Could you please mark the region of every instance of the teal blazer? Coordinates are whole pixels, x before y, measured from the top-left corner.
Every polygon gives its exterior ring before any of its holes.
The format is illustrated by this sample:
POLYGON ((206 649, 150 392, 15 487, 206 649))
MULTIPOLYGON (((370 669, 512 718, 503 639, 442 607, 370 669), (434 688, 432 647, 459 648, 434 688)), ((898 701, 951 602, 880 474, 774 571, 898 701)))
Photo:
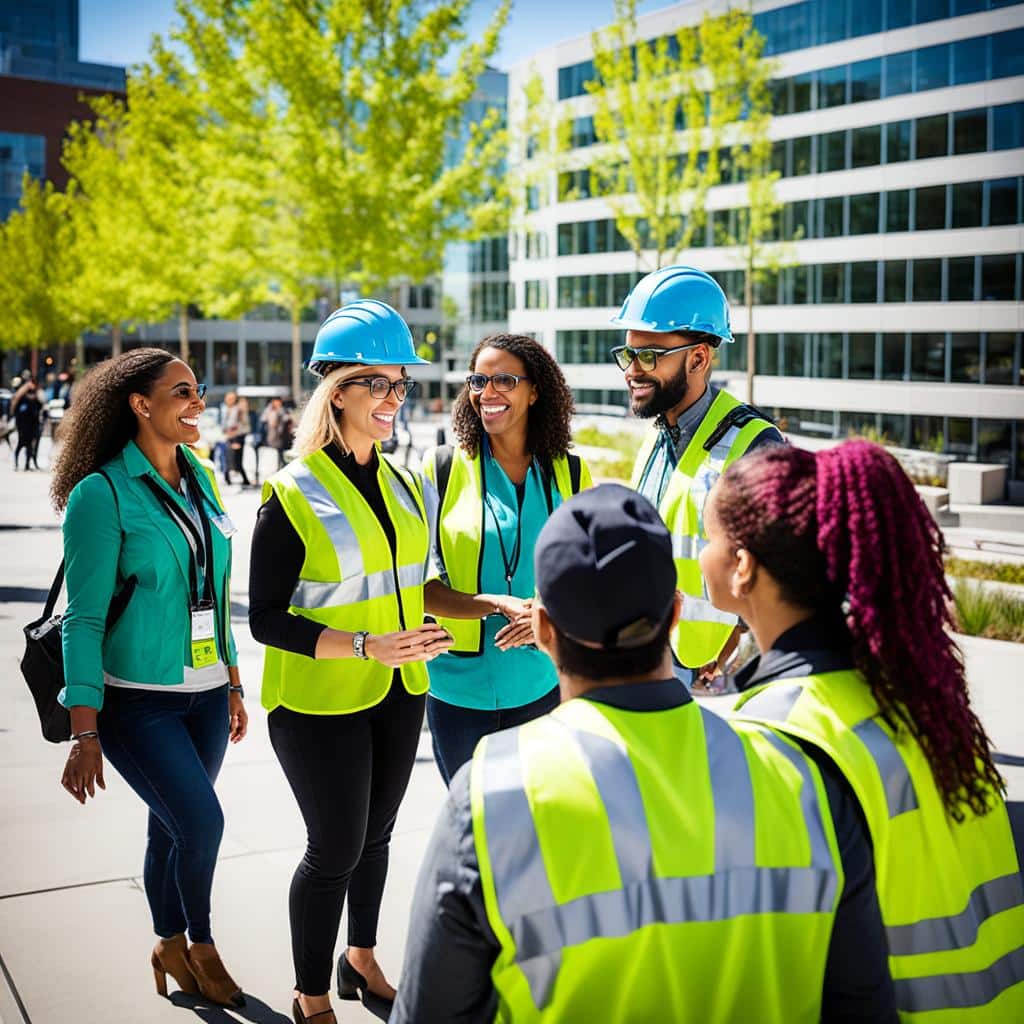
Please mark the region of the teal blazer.
MULTIPOLYGON (((62 524, 68 604, 62 627, 65 685, 59 698, 63 706, 103 707, 104 671, 124 681, 171 686, 184 682, 183 666, 191 663, 191 620, 189 606, 189 546, 179 527, 141 480, 148 475, 184 510, 188 510, 184 497, 170 488, 133 441, 103 467, 117 493, 117 506, 110 485, 98 472, 86 476, 71 492, 62 524), (134 574, 138 581, 126 610, 106 636, 104 626, 111 599, 121 582, 134 574)), ((227 650, 229 666, 237 663, 237 652, 230 626, 230 597, 231 543, 216 526, 212 526, 212 580, 217 604, 222 609, 228 637, 222 637, 217 622, 218 650, 227 650)), ((223 507, 210 470, 186 447, 181 449, 192 464, 210 516, 223 514, 223 507)))

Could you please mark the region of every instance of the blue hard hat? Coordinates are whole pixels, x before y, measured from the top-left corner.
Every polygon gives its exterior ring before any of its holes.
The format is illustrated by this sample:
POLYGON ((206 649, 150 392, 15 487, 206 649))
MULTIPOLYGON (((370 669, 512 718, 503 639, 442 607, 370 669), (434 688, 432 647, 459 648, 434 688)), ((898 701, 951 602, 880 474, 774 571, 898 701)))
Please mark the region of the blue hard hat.
POLYGON ((698 332, 712 335, 724 342, 734 341, 730 328, 728 300, 721 287, 709 274, 696 268, 684 266, 670 266, 648 274, 639 281, 627 297, 618 315, 611 320, 612 324, 624 329, 661 333, 698 332))
POLYGON ((323 376, 331 370, 332 364, 355 363, 369 365, 401 365, 426 364, 430 362, 417 355, 410 329, 398 312, 386 303, 376 300, 361 300, 344 305, 329 315, 318 330, 308 368, 315 376, 323 376))

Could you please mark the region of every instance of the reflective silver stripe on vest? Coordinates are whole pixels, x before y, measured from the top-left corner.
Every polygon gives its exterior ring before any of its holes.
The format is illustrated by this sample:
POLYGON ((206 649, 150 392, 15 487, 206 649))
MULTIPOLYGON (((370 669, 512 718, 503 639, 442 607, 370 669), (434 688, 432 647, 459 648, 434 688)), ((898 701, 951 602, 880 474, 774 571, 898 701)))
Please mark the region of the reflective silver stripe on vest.
POLYGON ((336 552, 343 579, 362 575, 364 571, 361 551, 358 540, 348 518, 324 486, 303 462, 294 463, 288 469, 300 490, 326 531, 336 552))
POLYGON ((891 926, 886 929, 890 954, 896 956, 905 956, 968 948, 976 942, 980 927, 989 919, 1001 913, 1024 905, 1024 884, 1019 873, 1015 872, 980 884, 972 893, 964 910, 959 914, 922 920, 909 925, 891 926))
MULTIPOLYGON (((390 568, 363 576, 358 576, 337 582, 312 581, 300 579, 297 583, 292 595, 291 604, 296 607, 309 609, 318 608, 339 607, 395 594, 394 573, 390 568)), ((420 562, 398 567, 400 585, 403 589, 422 585, 425 578, 425 567, 420 562)))
MULTIPOLYGON (((765 728, 762 734, 799 772, 802 778, 800 800, 811 848, 811 865, 823 868, 833 866, 833 858, 826 835, 816 788, 812 779, 810 763, 805 755, 799 750, 791 746, 777 734, 765 728)), ((834 896, 837 879, 833 876, 832 891, 834 896)))
POLYGON ((705 459, 692 478, 689 490, 689 495, 696 512, 697 525, 696 530, 698 536, 706 536, 704 521, 704 508, 711 490, 723 471, 724 464, 741 429, 734 426, 729 429, 707 455, 705 459))
POLYGON ((770 684, 747 700, 736 712, 741 716, 751 716, 772 721, 785 722, 803 691, 803 687, 798 684, 770 684))
POLYGON ((963 1009, 985 1005, 1009 988, 1024 981, 1024 944, 994 962, 989 968, 977 972, 894 979, 897 1007, 902 1011, 920 1013, 945 1009, 963 1009))
POLYGON ((917 809, 918 803, 910 773, 895 743, 875 720, 867 719, 854 727, 853 731, 866 746, 877 766, 884 788, 889 817, 894 817, 917 809))
POLYGON ((519 729, 511 729, 487 736, 482 768, 482 784, 487 845, 501 919, 509 926, 517 945, 517 962, 527 978, 534 1003, 539 1007, 546 1005, 560 964, 560 947, 531 964, 529 955, 524 953, 516 936, 519 923, 539 907, 552 907, 555 901, 548 879, 539 841, 524 786, 519 748, 519 729))
POLYGON ((708 545, 709 541, 704 537, 673 534, 672 538, 673 558, 697 560, 702 550, 708 545))
POLYGON ((730 613, 720 611, 709 601, 684 593, 680 621, 719 623, 733 625, 738 621, 736 616, 730 613))
POLYGON ((651 877, 653 864, 651 843, 644 805, 633 766, 626 749, 610 739, 588 731, 574 728, 556 716, 551 719, 562 726, 577 745, 590 770, 605 808, 623 886, 651 877))
POLYGON ((736 731, 726 722, 714 713, 701 708, 708 756, 715 818, 715 869, 755 864, 754 800, 749 768, 743 743, 736 731))
POLYGON ((387 481, 395 500, 409 513, 422 521, 423 515, 406 488, 411 486, 407 480, 399 475, 399 471, 389 465, 388 469, 392 472, 381 474, 387 481), (393 480, 392 474, 399 478, 393 480))
POLYGON ((426 575, 430 574, 432 562, 436 565, 437 571, 441 573, 441 565, 435 549, 435 545, 439 546, 439 541, 437 528, 439 512, 439 496, 435 485, 426 475, 422 473, 423 497, 427 519, 428 533, 428 550, 425 567, 426 575))

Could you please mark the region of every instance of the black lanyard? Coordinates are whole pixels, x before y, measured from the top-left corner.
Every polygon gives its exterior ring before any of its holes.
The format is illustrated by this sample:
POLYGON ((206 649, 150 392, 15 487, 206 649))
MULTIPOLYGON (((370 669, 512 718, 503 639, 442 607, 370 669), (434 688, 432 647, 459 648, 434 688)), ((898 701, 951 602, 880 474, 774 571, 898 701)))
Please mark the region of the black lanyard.
POLYGON ((522 514, 526 488, 530 473, 533 472, 534 466, 532 462, 526 478, 521 486, 515 486, 517 497, 516 534, 510 557, 506 550, 503 539, 501 525, 497 514, 490 500, 487 488, 485 467, 486 457, 481 453, 480 465, 481 469, 481 489, 484 508, 490 512, 494 522, 509 596, 512 596, 512 582, 521 559, 522 545, 522 514))

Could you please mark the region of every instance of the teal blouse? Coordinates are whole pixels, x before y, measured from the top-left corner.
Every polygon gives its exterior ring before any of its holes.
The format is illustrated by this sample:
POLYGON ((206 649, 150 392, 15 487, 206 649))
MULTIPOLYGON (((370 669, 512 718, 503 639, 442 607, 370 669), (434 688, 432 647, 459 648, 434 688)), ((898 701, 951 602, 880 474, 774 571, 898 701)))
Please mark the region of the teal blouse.
MULTIPOLYGON (((449 704, 479 710, 493 710, 520 707, 541 698, 558 684, 556 669, 548 656, 532 647, 519 647, 503 652, 494 645, 495 635, 507 623, 503 616, 491 615, 482 622, 483 640, 481 655, 442 654, 429 664, 430 695, 449 704)), ((521 513, 516 489, 490 451, 485 438, 481 454, 487 490, 481 559, 481 588, 484 593, 507 594, 506 559, 514 564, 518 522, 521 518, 520 550, 511 581, 511 595, 523 598, 534 597, 534 549, 539 532, 549 517, 542 476, 535 460, 524 482, 521 513), (503 559, 501 541, 506 552, 503 559)), ((562 499, 556 488, 552 487, 552 505, 557 508, 562 499)))

